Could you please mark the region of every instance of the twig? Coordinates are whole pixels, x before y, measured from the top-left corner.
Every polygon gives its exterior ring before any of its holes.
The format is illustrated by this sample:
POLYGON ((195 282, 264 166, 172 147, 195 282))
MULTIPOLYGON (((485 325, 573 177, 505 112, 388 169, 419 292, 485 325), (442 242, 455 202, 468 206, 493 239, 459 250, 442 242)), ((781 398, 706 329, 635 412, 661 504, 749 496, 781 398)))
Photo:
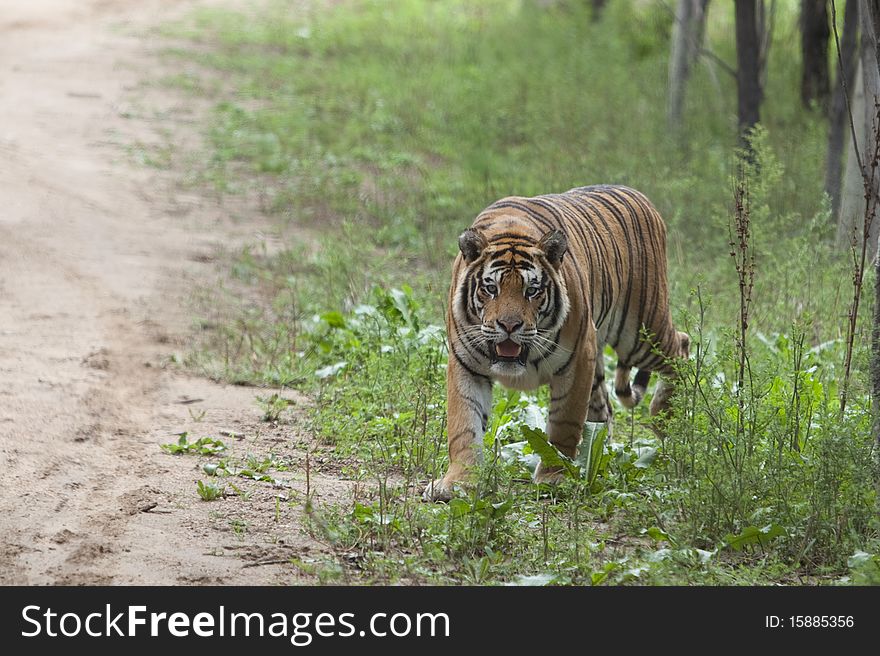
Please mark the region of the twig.
POLYGON ((290 557, 285 559, 272 559, 252 562, 243 564, 243 568, 255 567, 268 565, 281 564, 290 564, 290 557))
MULTIPOLYGON (((712 51, 696 43, 689 33, 685 31, 690 44, 699 55, 705 55, 716 63, 726 72, 736 78, 737 74, 736 70, 728 64, 719 56, 712 51)), ((665 10, 671 14, 673 21, 682 26, 682 23, 675 11, 665 0, 660 0, 659 3, 665 10)))
POLYGON ((858 141, 854 125, 847 84, 837 26, 836 10, 835 1, 831 0, 831 10, 832 16, 831 23, 834 35, 838 62, 840 81, 843 88, 847 112, 855 155, 860 170, 864 176, 864 168, 859 149, 858 141))
POLYGON ((198 403, 205 401, 201 398, 194 398, 182 397, 174 402, 182 405, 188 405, 198 403))
POLYGON ((699 55, 704 55, 713 60, 723 70, 735 78, 737 77, 737 71, 719 56, 709 49, 701 48, 699 51, 699 55))

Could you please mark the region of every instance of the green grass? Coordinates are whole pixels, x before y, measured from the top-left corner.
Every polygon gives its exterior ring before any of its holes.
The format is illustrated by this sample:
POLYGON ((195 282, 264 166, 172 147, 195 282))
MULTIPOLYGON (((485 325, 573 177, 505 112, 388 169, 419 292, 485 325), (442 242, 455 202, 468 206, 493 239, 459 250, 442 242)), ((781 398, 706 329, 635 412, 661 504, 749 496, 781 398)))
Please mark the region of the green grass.
MULTIPOLYGON (((216 98, 200 180, 223 195, 259 186, 280 226, 311 235, 319 248, 295 244, 275 255, 248 248, 230 266, 230 297, 246 299, 189 358, 190 365, 227 381, 303 389, 314 396, 313 431, 331 446, 343 474, 364 481, 351 505, 308 507, 310 529, 347 556, 327 567, 356 580, 383 582, 732 584, 821 582, 870 579, 877 538, 866 367, 869 332, 861 321, 850 405, 842 417, 837 408, 850 277, 848 255, 837 250, 822 185, 825 137, 823 120, 799 106, 796 4, 780 3, 760 129, 755 132, 753 164, 740 172, 736 151, 735 83, 721 70, 699 65, 689 88, 685 135, 671 135, 665 124, 665 79, 671 18, 659 3, 611 3, 600 23, 592 23, 585 2, 404 2, 343 2, 327 8, 275 1, 257 16, 205 9, 166 33, 194 44, 167 52, 192 68, 167 81, 183 91, 210 89, 216 98), (528 481, 540 442, 525 427, 539 427, 546 391, 527 396, 498 390, 479 485, 448 505, 423 504, 418 498, 422 484, 445 469, 445 356, 442 319, 456 237, 482 208, 502 195, 544 193, 599 182, 624 183, 645 191, 668 221, 673 316, 692 335, 694 357, 681 374, 685 383, 667 439, 661 444, 647 427, 646 407, 617 411, 615 436, 559 489, 538 489, 528 481), (739 298, 729 243, 734 180, 748 180, 756 271, 749 331, 747 389, 735 386, 740 351, 735 339, 739 298)), ((733 63, 732 16, 713 5, 707 40, 715 53, 733 63)), ((283 396, 264 397, 269 420, 284 411, 283 396)))

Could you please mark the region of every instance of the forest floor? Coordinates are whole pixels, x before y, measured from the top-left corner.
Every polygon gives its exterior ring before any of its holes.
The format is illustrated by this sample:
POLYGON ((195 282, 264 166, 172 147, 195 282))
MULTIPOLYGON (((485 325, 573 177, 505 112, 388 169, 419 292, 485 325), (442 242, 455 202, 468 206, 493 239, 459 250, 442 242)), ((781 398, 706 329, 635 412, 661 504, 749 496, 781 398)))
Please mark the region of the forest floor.
POLYGON ((154 25, 216 0, 56 0, 26 4, 5 0, 0 21, 0 114, 5 117, 0 133, 0 476, 0 584, 286 584, 311 581, 307 564, 327 549, 303 529, 302 500, 307 492, 316 500, 343 499, 350 484, 320 470, 320 456, 312 461, 308 491, 303 461, 313 446, 295 411, 287 422, 263 422, 255 388, 221 385, 182 372, 172 363, 193 337, 192 303, 198 292, 222 276, 217 254, 254 240, 264 220, 241 199, 238 208, 220 204, 178 184, 182 173, 171 166, 145 166, 135 145, 171 140, 181 152, 197 142, 200 106, 163 86, 143 83, 161 74, 160 42, 150 37, 154 25), (208 504, 198 496, 196 482, 206 478, 199 457, 167 454, 160 445, 177 442, 181 433, 223 441, 227 460, 241 462, 283 464, 270 483, 240 477, 222 489, 234 492, 208 504))

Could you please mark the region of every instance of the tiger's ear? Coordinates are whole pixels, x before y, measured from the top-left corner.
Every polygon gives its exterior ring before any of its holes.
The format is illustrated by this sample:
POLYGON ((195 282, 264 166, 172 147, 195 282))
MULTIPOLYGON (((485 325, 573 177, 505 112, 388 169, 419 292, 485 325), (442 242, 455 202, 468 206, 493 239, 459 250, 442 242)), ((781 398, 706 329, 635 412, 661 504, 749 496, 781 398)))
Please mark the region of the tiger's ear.
POLYGON ((564 255, 568 249, 568 241, 565 233, 560 230, 551 230, 543 236, 537 245, 540 250, 542 250, 545 256, 552 266, 558 268, 562 261, 564 255))
POLYGON ((459 237, 458 241, 460 250, 466 261, 469 264, 478 258, 487 245, 486 239, 481 233, 476 230, 471 228, 463 232, 459 237))

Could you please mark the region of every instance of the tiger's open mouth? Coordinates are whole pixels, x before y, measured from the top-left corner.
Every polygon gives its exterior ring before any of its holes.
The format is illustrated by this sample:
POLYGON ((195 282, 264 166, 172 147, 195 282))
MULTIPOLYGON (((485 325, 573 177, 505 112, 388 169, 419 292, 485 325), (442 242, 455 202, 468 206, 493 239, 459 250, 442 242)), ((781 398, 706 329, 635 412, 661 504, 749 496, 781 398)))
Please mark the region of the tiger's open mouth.
POLYGON ((522 365, 526 365, 527 347, 508 339, 503 341, 492 344, 490 350, 492 362, 516 362, 522 365))

